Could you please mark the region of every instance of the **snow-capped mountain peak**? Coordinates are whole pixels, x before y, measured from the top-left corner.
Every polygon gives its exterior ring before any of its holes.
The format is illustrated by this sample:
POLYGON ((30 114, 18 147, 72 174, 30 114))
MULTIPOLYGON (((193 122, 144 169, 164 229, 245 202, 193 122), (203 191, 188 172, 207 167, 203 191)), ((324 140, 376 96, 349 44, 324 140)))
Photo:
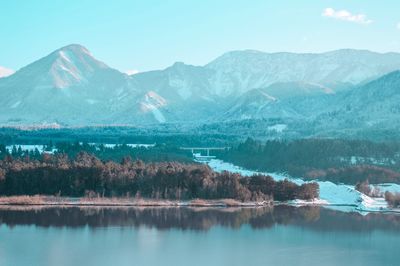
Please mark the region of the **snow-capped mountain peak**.
POLYGON ((47 56, 36 61, 16 72, 15 76, 20 77, 31 83, 35 83, 35 86, 40 88, 47 87, 62 89, 73 86, 86 81, 92 76, 95 71, 109 68, 108 66, 102 62, 96 60, 86 48, 80 45, 73 44, 61 48, 51 53, 47 56))
POLYGON ((50 68, 50 73, 52 77, 54 86, 57 88, 66 88, 81 82, 85 82, 92 74, 96 70, 100 69, 109 68, 105 64, 95 59, 88 50, 84 47, 80 45, 73 44, 64 47, 54 52, 49 56, 54 57, 53 62, 50 68))
MULTIPOLYGON (((136 88, 131 82, 129 76, 109 67, 102 62, 94 58, 86 48, 80 45, 73 44, 61 48, 19 70, 11 76, 0 81, 0 105, 7 109, 5 112, 9 117, 12 111, 16 121, 35 121, 39 123, 59 121, 66 123, 79 123, 86 124, 98 119, 98 114, 102 112, 107 113, 107 117, 124 107, 125 102, 131 101, 136 88)), ((99 120, 108 118, 103 117, 99 120)))

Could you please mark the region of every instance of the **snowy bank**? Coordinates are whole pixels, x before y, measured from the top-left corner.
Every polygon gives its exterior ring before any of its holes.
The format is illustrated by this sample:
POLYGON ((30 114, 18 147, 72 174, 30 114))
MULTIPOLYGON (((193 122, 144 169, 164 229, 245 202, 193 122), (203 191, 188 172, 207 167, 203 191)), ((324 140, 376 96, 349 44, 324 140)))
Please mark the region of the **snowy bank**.
MULTIPOLYGON (((314 181, 319 184, 320 192, 320 198, 312 201, 295 200, 290 203, 294 205, 318 205, 325 206, 329 208, 344 211, 349 211, 372 212, 380 211, 384 212, 393 210, 388 209, 386 201, 382 198, 372 198, 358 191, 351 185, 338 184, 328 181, 314 181)), ((281 180, 288 179, 293 182, 300 185, 306 182, 300 178, 294 178, 282 174, 251 171, 223 161, 218 159, 214 159, 206 163, 216 172, 227 171, 237 173, 246 176, 250 176, 256 174, 260 174, 269 175, 276 180, 281 180)), ((381 192, 389 191, 392 192, 400 192, 400 185, 386 183, 388 184, 381 184, 377 185, 381 192)))

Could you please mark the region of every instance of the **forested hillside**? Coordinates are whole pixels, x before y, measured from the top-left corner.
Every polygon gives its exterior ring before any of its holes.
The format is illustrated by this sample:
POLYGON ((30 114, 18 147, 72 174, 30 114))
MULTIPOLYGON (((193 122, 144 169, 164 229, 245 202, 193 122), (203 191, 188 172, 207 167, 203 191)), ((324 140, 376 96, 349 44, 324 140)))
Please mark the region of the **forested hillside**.
POLYGON ((263 142, 250 139, 236 146, 230 150, 220 154, 221 158, 241 166, 252 169, 273 172, 283 172, 293 176, 298 176, 310 179, 328 180, 339 183, 347 183, 352 184, 369 179, 370 183, 378 183, 391 182, 400 183, 400 144, 396 142, 384 143, 379 143, 361 140, 317 139, 307 139, 290 141, 274 140, 263 142))

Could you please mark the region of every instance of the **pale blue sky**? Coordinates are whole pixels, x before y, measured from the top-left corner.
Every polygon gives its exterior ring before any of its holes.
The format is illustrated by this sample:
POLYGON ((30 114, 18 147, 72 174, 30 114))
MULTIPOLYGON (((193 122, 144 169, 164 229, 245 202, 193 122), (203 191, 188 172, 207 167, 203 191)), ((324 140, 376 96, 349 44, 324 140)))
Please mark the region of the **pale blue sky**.
POLYGON ((122 71, 133 69, 141 71, 164 68, 178 61, 198 65, 205 64, 223 53, 231 50, 254 49, 269 52, 283 51, 302 52, 318 52, 344 48, 367 49, 377 51, 400 51, 400 29, 396 27, 400 20, 400 0, 378 0, 281 0, 277 1, 257 0, 145 0, 141 1, 127 0, 67 0, 0 0, 0 65, 16 70, 62 46, 72 43, 78 43, 87 47, 95 57, 122 71), (326 7, 334 9, 326 11, 326 7), (347 10, 350 14, 340 10, 347 10))

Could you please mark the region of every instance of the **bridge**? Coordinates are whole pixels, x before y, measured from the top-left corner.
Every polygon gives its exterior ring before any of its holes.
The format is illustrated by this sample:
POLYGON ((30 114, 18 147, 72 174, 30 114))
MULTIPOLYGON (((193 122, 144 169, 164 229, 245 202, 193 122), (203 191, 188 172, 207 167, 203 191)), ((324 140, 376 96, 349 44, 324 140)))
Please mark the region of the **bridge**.
POLYGON ((180 147, 180 149, 185 150, 190 150, 193 155, 195 154, 195 151, 206 151, 208 157, 210 157, 210 151, 215 150, 228 150, 231 148, 229 147, 180 147))

